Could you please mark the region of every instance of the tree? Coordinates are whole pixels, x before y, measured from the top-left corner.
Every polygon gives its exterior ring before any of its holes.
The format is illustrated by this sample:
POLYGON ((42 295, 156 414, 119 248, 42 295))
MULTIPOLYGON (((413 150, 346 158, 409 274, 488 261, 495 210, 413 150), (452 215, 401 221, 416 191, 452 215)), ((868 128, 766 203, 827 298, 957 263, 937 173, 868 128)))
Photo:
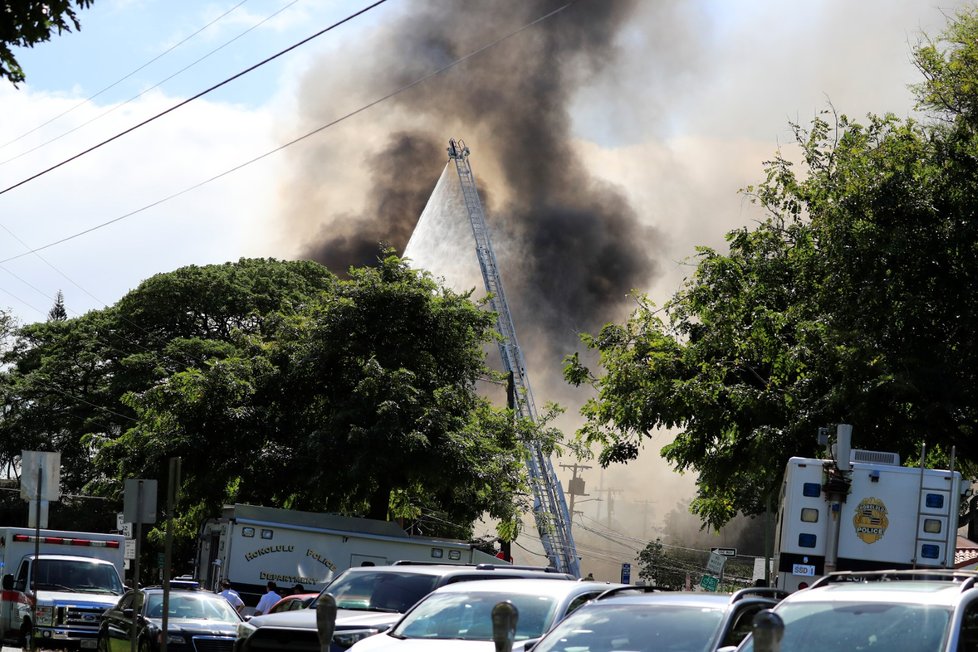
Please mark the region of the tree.
POLYGON ((473 522, 485 512, 501 520, 504 535, 516 536, 527 490, 523 442, 533 437, 548 451, 556 444, 556 430, 513 418, 513 412, 493 407, 475 391, 476 380, 487 376, 483 347, 494 339, 493 316, 464 296, 439 287, 428 274, 413 270, 388 251, 373 268, 354 269, 343 282, 317 263, 256 260, 181 269, 149 278, 113 306, 73 319, 47 321, 22 328, 0 376, 8 410, 0 423, 0 453, 12 460, 24 449, 62 451, 64 489, 72 493, 94 493, 118 501, 125 478, 159 479, 163 491, 170 457, 182 457, 182 501, 177 516, 177 543, 190 548, 201 520, 216 515, 225 502, 240 502, 386 518, 401 518, 428 534, 465 538, 471 536, 473 522))
POLYGON ((660 538, 648 543, 638 556, 639 568, 639 577, 650 585, 675 590, 685 589, 689 580, 692 585, 697 585, 705 571, 708 553, 679 546, 667 546, 660 538))
POLYGON ((794 126, 804 170, 796 174, 793 163, 779 153, 768 165, 766 181, 745 191, 768 215, 757 227, 728 233, 728 253, 700 247, 695 272, 674 297, 659 309, 645 297, 627 321, 583 338, 599 355, 604 375, 593 374, 576 356, 568 359, 564 375, 573 384, 592 384, 598 394, 582 408, 587 422, 578 434, 582 445, 599 444, 601 464, 633 460, 645 440, 662 428, 675 429, 677 437, 660 452, 678 470, 698 473, 698 492, 691 508, 709 526, 720 527, 738 513, 758 514, 775 492, 787 456, 817 454, 816 427, 851 422, 858 447, 898 451, 904 459, 917 459, 924 442, 935 452, 935 464, 955 446, 959 465, 978 461, 978 401, 974 393, 978 355, 978 296, 978 223, 973 218, 978 190, 974 103, 978 87, 966 81, 978 72, 978 17, 973 11, 959 14, 942 40, 917 46, 915 57, 927 80, 915 92, 933 119, 925 122, 870 115, 865 126, 829 110, 806 128, 794 126))
POLYGON ((0 22, 0 78, 4 77, 16 85, 25 80, 25 74, 9 46, 32 47, 36 44, 48 41, 54 33, 60 34, 72 29, 79 30, 81 26, 76 14, 76 9, 89 8, 94 0, 47 0, 43 2, 35 0, 7 0, 4 4, 3 18, 0 22))
POLYGON ((67 312, 64 303, 63 293, 59 290, 56 296, 55 302, 48 314, 48 321, 65 321, 67 318, 67 312))

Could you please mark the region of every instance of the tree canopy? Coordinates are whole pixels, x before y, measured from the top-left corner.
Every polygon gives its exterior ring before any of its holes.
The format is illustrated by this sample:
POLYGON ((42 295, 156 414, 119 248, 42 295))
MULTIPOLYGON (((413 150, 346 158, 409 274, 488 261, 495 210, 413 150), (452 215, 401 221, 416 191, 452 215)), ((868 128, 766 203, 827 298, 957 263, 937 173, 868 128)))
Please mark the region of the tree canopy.
POLYGON ((94 0, 5 0, 4 9, 0 14, 0 78, 6 78, 11 82, 16 84, 24 81, 26 77, 10 46, 32 47, 37 44, 50 40, 52 36, 72 29, 79 30, 81 26, 75 10, 89 8, 94 0))
POLYGON ((598 393, 582 410, 587 421, 578 434, 583 447, 599 444, 602 464, 635 459, 645 440, 664 428, 677 434, 660 452, 678 470, 698 473, 698 493, 691 508, 708 525, 718 528, 738 513, 759 514, 775 489, 788 456, 817 454, 816 428, 839 423, 853 423, 856 447, 900 452, 903 459, 918 459, 923 442, 939 457, 955 446, 959 464, 978 462, 978 395, 974 393, 978 355, 976 332, 978 272, 978 156, 978 84, 978 15, 970 10, 958 14, 940 39, 923 41, 913 52, 925 81, 914 88, 924 119, 900 119, 892 115, 868 115, 864 125, 829 109, 806 127, 793 125, 800 154, 798 165, 780 152, 767 164, 765 181, 744 191, 766 213, 759 226, 729 232, 727 253, 699 247, 695 272, 661 309, 645 297, 626 323, 606 325, 598 334, 583 336, 586 344, 599 353, 603 374, 595 374, 576 357, 569 358, 564 374, 571 384, 592 384, 598 393))
POLYGON ((353 270, 343 281, 318 264, 261 259, 182 269, 149 278, 113 306, 74 319, 54 320, 23 327, 2 376, 9 411, 0 422, 0 446, 10 459, 22 450, 61 450, 65 490, 118 498, 125 478, 156 478, 165 486, 168 457, 183 459, 179 527, 186 540, 195 535, 201 519, 219 514, 222 504, 238 502, 384 518, 402 517, 431 534, 468 538, 477 517, 486 512, 514 527, 526 489, 522 442, 526 437, 553 436, 545 427, 519 422, 476 392, 476 381, 489 375, 482 347, 494 339, 494 318, 469 298, 441 287, 387 251, 376 266, 353 270))

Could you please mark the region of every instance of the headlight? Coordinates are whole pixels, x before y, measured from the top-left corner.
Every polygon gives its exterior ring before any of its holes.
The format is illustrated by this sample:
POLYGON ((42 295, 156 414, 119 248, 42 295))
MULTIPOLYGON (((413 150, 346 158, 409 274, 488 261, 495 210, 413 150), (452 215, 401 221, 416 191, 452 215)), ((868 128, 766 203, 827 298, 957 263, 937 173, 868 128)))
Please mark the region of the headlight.
POLYGON ((257 627, 253 626, 249 622, 245 621, 238 624, 237 629, 237 638, 240 640, 247 639, 256 631, 257 627))
POLYGON ((36 608, 36 612, 37 624, 43 626, 50 626, 54 624, 54 606, 50 605, 38 605, 36 608))
MULTIPOLYGON (((166 638, 166 645, 185 645, 186 641, 183 635, 176 633, 169 633, 166 638)), ((157 641, 162 644, 162 633, 157 635, 157 641)))
POLYGON ((333 642, 343 649, 348 648, 361 640, 377 634, 384 630, 374 628, 369 629, 347 630, 334 633, 333 642))

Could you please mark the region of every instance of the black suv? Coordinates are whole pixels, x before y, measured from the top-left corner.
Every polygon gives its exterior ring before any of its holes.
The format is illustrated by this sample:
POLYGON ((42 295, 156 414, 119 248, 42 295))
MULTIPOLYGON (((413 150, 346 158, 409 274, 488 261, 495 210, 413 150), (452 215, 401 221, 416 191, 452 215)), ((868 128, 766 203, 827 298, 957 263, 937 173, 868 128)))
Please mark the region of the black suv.
MULTIPOLYGON (((397 622, 402 614, 433 590, 444 585, 471 580, 529 578, 544 578, 567 581, 576 579, 571 575, 555 572, 550 569, 484 564, 474 566, 396 563, 389 566, 359 567, 346 570, 325 587, 324 591, 336 599, 338 610, 331 652, 342 652, 359 640, 384 631, 397 622)), ((235 652, 320 652, 316 622, 315 600, 310 608, 255 617, 239 626, 235 652)))

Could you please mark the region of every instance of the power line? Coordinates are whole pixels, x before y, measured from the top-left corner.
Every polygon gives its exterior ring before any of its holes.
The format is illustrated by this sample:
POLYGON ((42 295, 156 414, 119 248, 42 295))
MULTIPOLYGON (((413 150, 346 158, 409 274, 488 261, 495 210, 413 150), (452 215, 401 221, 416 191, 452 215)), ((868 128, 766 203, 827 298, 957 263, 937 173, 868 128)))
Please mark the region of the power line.
MULTIPOLYGON (((0 150, 5 148, 79 108, 137 73, 190 40, 234 11, 249 0, 242 0, 235 5, 202 27, 114 82, 98 91, 80 102, 0 146, 0 150)), ((13 158, 0 163, 2 165, 36 149, 35 148, 21 153, 13 158)), ((54 139, 56 140, 71 132, 71 130, 54 139)), ((48 141, 40 146, 42 146, 54 141, 48 141)))
MULTIPOLYGON (((478 48, 438 69, 402 86, 391 92, 275 148, 211 177, 112 219, 17 255, 0 260, 0 265, 55 246, 101 229, 172 200, 240 170, 336 125, 408 90, 466 61, 561 12, 573 4, 577 0, 572 0, 558 8, 489 43, 478 48)), ((0 192, 2 194, 43 174, 42 172, 0 192)), ((72 160, 68 159, 59 166, 72 160)), ((72 158, 81 156, 84 152, 72 158)))
POLYGON ((388 0, 378 0, 372 4, 346 17, 310 36, 216 84, 195 95, 172 106, 167 109, 148 118, 62 161, 1 190, 0 195, 4 194, 67 164, 120 138, 132 132, 233 81, 336 28, 364 14, 388 0))

